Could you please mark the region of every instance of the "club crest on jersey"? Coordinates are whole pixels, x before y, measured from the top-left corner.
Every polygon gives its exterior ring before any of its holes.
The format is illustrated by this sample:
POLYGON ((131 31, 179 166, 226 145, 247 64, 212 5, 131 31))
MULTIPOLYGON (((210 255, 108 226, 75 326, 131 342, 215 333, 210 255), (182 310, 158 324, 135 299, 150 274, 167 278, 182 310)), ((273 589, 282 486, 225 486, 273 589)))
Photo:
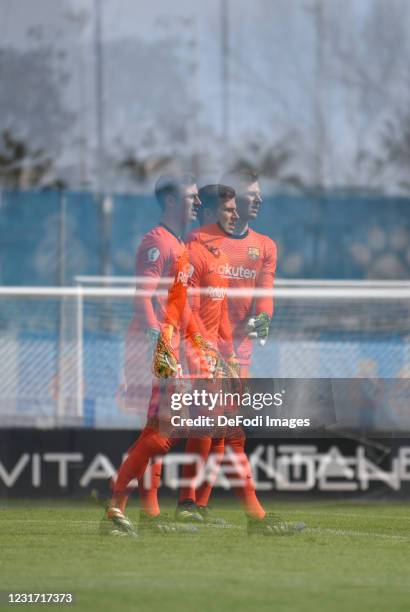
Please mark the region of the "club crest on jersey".
POLYGON ((153 247, 149 249, 147 253, 147 257, 150 262, 155 262, 158 258, 160 254, 160 252, 158 248, 157 247, 153 247))
POLYGON ((251 260, 257 260, 260 256, 260 251, 258 247, 255 247, 251 246, 249 247, 248 248, 248 255, 251 260))

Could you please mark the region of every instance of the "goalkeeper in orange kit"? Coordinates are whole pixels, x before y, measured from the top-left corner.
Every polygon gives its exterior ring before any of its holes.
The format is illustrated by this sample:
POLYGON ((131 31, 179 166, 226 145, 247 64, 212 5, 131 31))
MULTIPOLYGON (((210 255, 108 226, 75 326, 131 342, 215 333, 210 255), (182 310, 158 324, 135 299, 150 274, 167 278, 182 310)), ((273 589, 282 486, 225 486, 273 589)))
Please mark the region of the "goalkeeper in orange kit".
MULTIPOLYGON (((210 289, 212 285, 207 276, 216 268, 220 276, 219 284, 229 289, 230 283, 229 275, 242 276, 251 290, 258 275, 240 264, 232 266, 228 255, 231 246, 233 251, 241 257, 247 252, 254 257, 258 248, 265 249, 265 242, 269 240, 264 237, 261 244, 254 235, 250 238, 256 246, 249 245, 247 240, 241 245, 231 243, 236 239, 233 235, 238 217, 234 189, 220 185, 210 185, 199 190, 199 194, 202 204, 199 214, 201 224, 206 219, 214 222, 191 232, 189 244, 191 253, 190 286, 210 289)), ((265 535, 272 535, 295 532, 295 526, 287 524, 275 516, 266 513, 257 497, 249 463, 244 448, 245 438, 241 428, 235 428, 226 435, 219 430, 216 435, 210 435, 206 431, 189 437, 185 450, 199 457, 204 464, 211 454, 221 461, 223 456, 225 440, 228 443, 234 456, 230 472, 235 481, 234 489, 248 517, 248 533, 259 533, 265 535)), ((184 465, 183 471, 184 485, 180 489, 179 502, 176 513, 176 519, 184 520, 186 512, 193 516, 196 509, 201 519, 210 522, 220 522, 211 518, 207 502, 213 484, 207 482, 196 490, 198 466, 196 461, 191 464, 184 465), (201 498, 206 499, 206 503, 201 503, 201 498)), ((213 346, 219 346, 224 342, 230 342, 230 347, 228 352, 232 352, 232 327, 229 318, 229 307, 221 326, 215 325, 212 329, 208 323, 213 320, 213 308, 211 303, 203 300, 198 303, 193 302, 191 307, 202 336, 210 339, 213 346)), ((239 312, 248 314, 253 300, 252 290, 245 297, 245 304, 239 312)), ((235 363, 235 371, 224 376, 237 376, 240 366, 234 352, 230 355, 235 363)), ((174 326, 177 326, 178 308, 174 313, 174 326)), ((270 273, 273 280, 273 271, 270 267, 270 273)), ((259 269, 263 268, 261 258, 259 269)), ((226 306, 230 304, 228 299, 226 306)))
MULTIPOLYGON (((187 369, 191 378, 238 378, 239 366, 234 351, 226 291, 229 285, 224 273, 228 260, 224 252, 212 243, 202 239, 202 235, 195 231, 189 237, 187 251, 189 259, 187 281, 189 301, 188 308, 190 323, 196 330, 193 343, 186 343, 185 350, 187 369)), ((238 217, 236 208, 234 191, 228 187, 220 185, 212 185, 200 190, 208 204, 212 202, 219 225, 228 234, 233 232, 238 217)), ((183 470, 183 479, 188 485, 180 490, 180 500, 176 512, 176 518, 181 521, 188 520, 194 516, 199 522, 204 519, 200 508, 196 507, 192 493, 197 465, 185 464, 183 470)), ((212 443, 216 452, 223 454, 223 436, 213 437, 206 431, 197 437, 189 437, 185 450, 189 453, 195 453, 204 463, 208 458, 212 443)), ((185 306, 177 297, 169 302, 168 320, 172 320, 174 329, 178 329, 186 324, 182 313, 185 306)), ((158 346, 157 357, 163 358, 158 346)))
MULTIPOLYGON (((240 296, 233 296, 228 299, 228 309, 233 335, 234 347, 240 367, 240 375, 242 380, 249 376, 254 340, 264 345, 268 337, 270 321, 273 313, 273 303, 272 292, 276 268, 277 256, 276 244, 270 238, 251 229, 249 225, 258 216, 262 202, 261 192, 257 174, 252 168, 225 175, 222 181, 235 189, 238 218, 233 232, 227 235, 218 224, 215 230, 215 214, 212 208, 207 207, 205 199, 199 217, 202 227, 195 231, 204 234, 226 254, 229 262, 225 270, 225 275, 229 282, 229 288, 240 292, 240 296)), ((240 466, 242 485, 234 488, 247 514, 248 532, 269 535, 294 533, 305 526, 286 523, 275 515, 267 514, 257 499, 251 471, 245 451, 246 439, 242 428, 235 427, 228 430, 224 443, 230 448, 233 466, 240 466)), ((204 481, 195 491, 195 502, 203 516, 211 520, 212 514, 209 510, 209 500, 213 486, 214 479, 210 478, 204 481)), ((210 450, 211 454, 221 457, 221 442, 215 439, 210 450)))
MULTIPOLYGON (((162 413, 168 398, 167 394, 173 385, 178 386, 178 375, 180 356, 179 339, 183 334, 191 366, 194 370, 195 375, 214 376, 216 372, 222 369, 230 376, 233 359, 233 350, 227 314, 226 298, 220 299, 210 290, 206 295, 194 298, 192 308, 187 296, 187 287, 191 266, 190 259, 198 266, 200 256, 196 245, 183 252, 176 261, 175 281, 170 290, 168 300, 161 323, 161 328, 154 360, 154 373, 161 378, 173 377, 175 381, 166 388, 160 383, 154 385, 149 406, 147 424, 135 444, 129 450, 128 456, 120 467, 113 488, 113 495, 106 516, 106 522, 112 522, 127 534, 127 520, 124 514, 131 481, 137 479, 140 486, 150 460, 167 453, 177 439, 167 432, 169 425, 169 415, 162 413), (220 329, 222 335, 226 332, 226 361, 222 356, 217 346, 220 329), (197 305, 202 313, 207 312, 207 317, 198 317, 197 305)), ((217 294, 225 289, 227 284, 216 269, 209 270, 206 285, 209 289, 217 287, 217 294)), ((156 523, 159 518, 159 507, 155 506, 151 497, 151 508, 146 508, 145 522, 156 523)), ((237 217, 234 206, 231 210, 225 211, 226 227, 233 227, 237 217)), ((156 499, 156 486, 150 491, 156 499)), ((188 511, 186 518, 193 519, 188 511)))
MULTIPOLYGON (((277 258, 276 244, 270 238, 251 229, 249 224, 257 218, 262 204, 262 198, 257 173, 250 169, 224 175, 223 181, 235 189, 238 218, 233 232, 228 234, 217 224, 214 210, 206 205, 205 197, 199 216, 201 227, 194 231, 202 234, 208 234, 208 239, 226 253, 229 262, 225 270, 225 275, 229 283, 229 288, 240 292, 240 296, 234 296, 228 299, 228 309, 233 335, 234 347, 240 367, 240 377, 245 380, 249 374, 255 340, 262 344, 266 342, 273 313, 273 299, 271 293, 273 288, 277 258), (262 290, 261 295, 257 291, 262 290)), ((250 490, 248 500, 253 498, 253 483, 245 454, 245 435, 240 427, 229 431, 225 441, 234 457, 245 466, 246 486, 236 493, 247 496, 247 486, 250 490)), ((195 502, 205 517, 210 517, 209 502, 213 484, 212 479, 208 479, 195 490, 195 502)), ((255 502, 248 513, 250 530, 266 527, 256 521, 265 517, 264 509, 255 502)), ((211 452, 220 455, 220 445, 216 441, 211 448, 211 452)))
MULTIPOLYGON (((153 380, 150 366, 145 372, 141 372, 141 362, 151 364, 153 348, 156 344, 164 317, 167 301, 158 290, 162 282, 174 272, 176 262, 185 249, 184 241, 187 226, 195 220, 200 203, 195 177, 191 175, 163 175, 158 179, 155 189, 155 195, 161 211, 161 218, 159 223, 143 237, 136 256, 136 273, 139 278, 140 288, 146 290, 142 297, 135 298, 135 307, 133 319, 127 331, 125 347, 125 398, 135 406, 142 406, 145 398, 139 385, 144 376, 149 384, 153 380)), ((160 389, 157 381, 153 386, 151 396, 146 399, 150 406, 147 426, 137 441, 127 453, 135 458, 139 452, 141 464, 138 463, 139 490, 142 508, 141 515, 142 523, 158 528, 163 525, 159 521, 160 512, 157 499, 157 489, 160 481, 161 465, 160 460, 150 465, 147 456, 151 457, 153 453, 147 453, 146 446, 149 442, 155 448, 153 441, 156 432, 151 430, 153 424, 155 430, 154 408, 158 401, 160 389), (150 477, 150 486, 144 486, 142 475, 147 467, 150 477)), ((114 483, 114 495, 102 525, 103 533, 124 533, 130 535, 136 532, 124 514, 128 497, 128 487, 121 490, 114 483)), ((177 353, 179 338, 174 334, 174 346, 177 353)), ((177 369, 177 362, 171 362, 167 366, 177 369)))

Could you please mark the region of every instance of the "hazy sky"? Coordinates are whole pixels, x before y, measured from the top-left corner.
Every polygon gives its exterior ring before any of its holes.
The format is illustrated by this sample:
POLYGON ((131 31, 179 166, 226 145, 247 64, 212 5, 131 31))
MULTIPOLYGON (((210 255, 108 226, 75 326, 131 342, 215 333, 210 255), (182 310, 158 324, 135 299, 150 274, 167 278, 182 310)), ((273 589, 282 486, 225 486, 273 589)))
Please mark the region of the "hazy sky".
MULTIPOLYGON (((189 159, 192 151, 198 154, 203 173, 216 173, 222 162, 235 157, 258 157, 270 146, 284 144, 292 150, 291 169, 311 181, 319 173, 328 184, 358 183, 367 179, 359 174, 356 159, 361 149, 377 149, 380 129, 389 112, 395 112, 410 88, 403 80, 403 67, 408 66, 410 33, 409 4, 406 0, 298 0, 228 0, 228 55, 222 53, 221 0, 198 1, 188 0, 60 0, 0 0, 1 50, 13 54, 16 67, 14 75, 7 74, 7 86, 19 101, 14 105, 12 93, 0 99, 0 126, 20 131, 38 145, 50 146, 58 167, 73 185, 95 179, 99 109, 106 162, 105 181, 116 183, 118 162, 131 153, 143 160, 161 154, 189 159), (96 82, 95 19, 100 6, 102 45, 102 99, 98 98, 96 82), (56 97, 54 124, 48 124, 51 110, 43 114, 41 95, 56 97), (40 57, 34 64, 33 51, 47 47, 43 71, 40 57), (30 91, 25 90, 26 72, 38 74, 39 78, 30 83, 30 91), (58 120, 58 106, 74 117, 58 120), (251 149, 258 142, 260 151, 251 149)), ((0 67, 3 73, 8 63, 3 57, 0 67)))

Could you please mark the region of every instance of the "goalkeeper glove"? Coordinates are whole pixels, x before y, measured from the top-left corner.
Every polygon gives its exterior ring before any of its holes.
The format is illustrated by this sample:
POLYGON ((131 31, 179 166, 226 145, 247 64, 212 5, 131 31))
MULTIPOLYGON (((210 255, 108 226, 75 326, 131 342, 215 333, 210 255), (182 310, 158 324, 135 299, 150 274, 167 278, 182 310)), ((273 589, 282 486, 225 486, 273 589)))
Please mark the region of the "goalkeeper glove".
POLYGON ((166 378, 177 375, 178 371, 178 361, 174 350, 171 343, 173 327, 169 326, 164 328, 162 332, 159 334, 154 354, 153 365, 154 375, 159 378, 166 378))
POLYGON ((191 340, 194 346, 199 350, 201 359, 202 362, 212 378, 239 378, 239 374, 240 366, 234 353, 226 360, 221 355, 218 349, 214 347, 211 343, 206 340, 198 333, 191 336, 191 340))
POLYGON ((199 353, 201 364, 201 371, 203 366, 209 373, 213 378, 215 375, 219 359, 219 353, 212 344, 204 339, 199 333, 194 333, 190 338, 192 343, 195 348, 199 353))
POLYGON ((228 371, 228 377, 231 378, 239 378, 240 376, 240 364, 234 352, 227 358, 226 363, 228 371))
POLYGON ((248 332, 248 336, 254 338, 258 338, 261 345, 265 345, 268 335, 269 331, 269 327, 271 318, 265 313, 260 313, 257 317, 253 317, 249 319, 247 326, 248 332))

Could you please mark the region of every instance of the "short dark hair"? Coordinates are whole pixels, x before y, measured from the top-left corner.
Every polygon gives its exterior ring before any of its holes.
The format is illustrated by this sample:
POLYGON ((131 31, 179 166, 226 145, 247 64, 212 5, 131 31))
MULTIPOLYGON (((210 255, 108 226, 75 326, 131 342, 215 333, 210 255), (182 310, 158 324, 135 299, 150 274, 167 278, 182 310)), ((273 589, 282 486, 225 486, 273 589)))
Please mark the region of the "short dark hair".
POLYGON ((204 213, 205 209, 216 210, 222 201, 223 202, 235 198, 236 194, 234 188, 221 184, 211 184, 203 187, 199 190, 198 194, 201 201, 201 205, 198 210, 198 216, 200 224, 202 225, 204 221, 204 213))
POLYGON ((254 168, 246 166, 247 167, 233 169, 224 174, 221 180, 224 184, 229 185, 240 195, 241 192, 244 186, 249 185, 259 180, 258 172, 254 168))
POLYGON ((155 195, 158 202, 162 209, 164 209, 165 203, 165 197, 170 194, 173 195, 178 196, 183 188, 196 184, 197 181, 195 176, 191 174, 183 174, 179 175, 175 174, 170 174, 166 175, 161 175, 155 185, 155 195))

